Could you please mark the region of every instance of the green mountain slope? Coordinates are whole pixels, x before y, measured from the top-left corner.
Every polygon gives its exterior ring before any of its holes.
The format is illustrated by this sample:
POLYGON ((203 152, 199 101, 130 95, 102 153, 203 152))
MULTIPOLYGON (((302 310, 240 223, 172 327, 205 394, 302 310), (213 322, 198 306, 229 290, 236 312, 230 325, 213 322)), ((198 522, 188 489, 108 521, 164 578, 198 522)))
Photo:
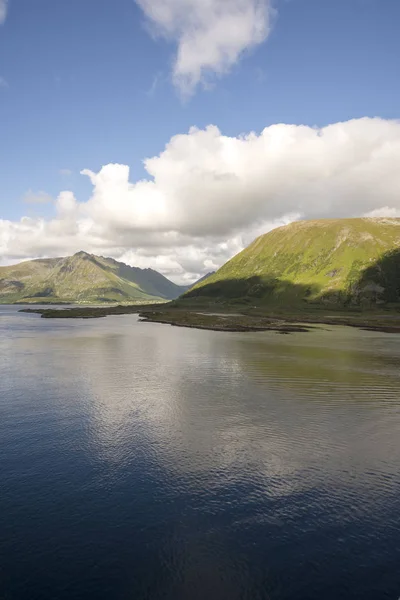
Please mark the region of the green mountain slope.
POLYGON ((238 300, 254 304, 293 305, 310 302, 345 305, 371 305, 400 302, 400 219, 369 218, 307 221, 296 222, 274 230, 258 238, 248 247, 232 259, 204 282, 200 283, 186 293, 183 298, 214 298, 238 300))
POLYGON ((140 269, 123 264, 113 259, 100 257, 83 252, 79 252, 69 258, 40 259, 0 268, 0 303, 31 302, 84 302, 88 303, 109 302, 135 302, 169 300, 177 297, 186 289, 176 285, 156 271, 149 269, 140 269))
POLYGON ((183 291, 188 291, 201 284, 212 275, 214 275, 215 271, 211 271, 213 272, 210 272, 200 278, 192 284, 188 286, 185 287, 187 288, 183 291))

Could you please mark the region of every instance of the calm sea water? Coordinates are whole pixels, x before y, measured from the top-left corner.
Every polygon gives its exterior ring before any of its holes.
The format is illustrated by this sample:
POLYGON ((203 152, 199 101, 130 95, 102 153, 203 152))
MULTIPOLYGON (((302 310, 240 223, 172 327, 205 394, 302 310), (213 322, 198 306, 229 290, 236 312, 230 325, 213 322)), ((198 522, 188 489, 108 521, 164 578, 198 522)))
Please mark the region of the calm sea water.
POLYGON ((5 600, 112 600, 116 599, 147 600, 302 600, 399 599, 400 588, 400 336, 329 327, 306 334, 280 336, 275 333, 242 334, 192 330, 139 322, 134 315, 87 321, 55 321, 18 313, 15 307, 0 307, 0 599, 5 600))

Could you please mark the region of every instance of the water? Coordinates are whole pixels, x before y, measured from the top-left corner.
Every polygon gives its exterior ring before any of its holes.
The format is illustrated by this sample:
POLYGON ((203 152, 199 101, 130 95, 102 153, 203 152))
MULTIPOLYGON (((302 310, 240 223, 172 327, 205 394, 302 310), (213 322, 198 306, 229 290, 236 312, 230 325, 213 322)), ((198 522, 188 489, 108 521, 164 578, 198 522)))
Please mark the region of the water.
POLYGON ((85 321, 42 320, 36 315, 18 314, 16 307, 0 307, 0 598, 6 600, 122 599, 147 600, 301 600, 398 599, 400 595, 400 336, 327 326, 308 334, 281 336, 272 332, 243 334, 200 331, 139 322, 135 315, 85 321))

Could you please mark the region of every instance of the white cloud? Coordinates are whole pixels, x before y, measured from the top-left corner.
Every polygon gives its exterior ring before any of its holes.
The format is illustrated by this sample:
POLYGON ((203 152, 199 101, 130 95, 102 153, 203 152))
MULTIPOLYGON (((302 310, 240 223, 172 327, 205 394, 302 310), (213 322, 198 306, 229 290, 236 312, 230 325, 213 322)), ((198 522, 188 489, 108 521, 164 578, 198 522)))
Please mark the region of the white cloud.
POLYGON ((86 202, 78 203, 71 192, 61 192, 56 203, 56 215, 52 220, 24 218, 20 222, 0 221, 0 255, 2 262, 34 256, 52 256, 71 253, 81 249, 119 258, 138 266, 156 268, 177 280, 194 278, 216 268, 249 243, 255 236, 283 223, 300 218, 346 217, 366 215, 391 217, 400 214, 400 122, 367 118, 330 125, 322 129, 281 124, 268 127, 258 135, 253 133, 240 137, 226 137, 214 125, 202 130, 193 128, 186 134, 173 137, 160 155, 144 161, 150 178, 133 183, 129 181, 129 166, 108 164, 97 173, 87 170, 82 171, 93 183, 93 193, 86 202))
POLYGON ((28 204, 46 204, 52 202, 52 196, 47 193, 43 191, 35 192, 31 190, 29 190, 23 197, 23 202, 27 203, 28 204))
POLYGON ((381 217, 388 218, 400 218, 400 208, 391 208, 387 206, 384 206, 386 207, 375 209, 373 210, 364 214, 363 216, 371 218, 377 218, 381 217))
POLYGON ((72 170, 71 170, 67 168, 64 168, 59 170, 59 174, 63 176, 68 177, 72 175, 73 174, 72 170))
POLYGON ((8 88, 9 86, 9 85, 6 79, 2 77, 0 77, 0 88, 8 88))
POLYGON ((0 25, 4 23, 6 19, 8 7, 8 0, 0 0, 0 25))
POLYGON ((210 74, 221 75, 229 71, 245 51, 263 42, 268 36, 270 29, 271 5, 270 0, 135 0, 142 9, 156 33, 176 42, 177 50, 173 68, 173 80, 184 95, 191 94, 199 83, 205 84, 210 74))

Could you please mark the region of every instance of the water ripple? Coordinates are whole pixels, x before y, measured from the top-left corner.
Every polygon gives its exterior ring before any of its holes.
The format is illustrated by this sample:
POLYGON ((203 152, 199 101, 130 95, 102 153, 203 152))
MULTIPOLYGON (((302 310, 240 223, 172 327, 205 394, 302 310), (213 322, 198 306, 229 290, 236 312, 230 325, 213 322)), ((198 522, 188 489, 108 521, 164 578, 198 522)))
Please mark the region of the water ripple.
POLYGON ((272 333, 232 334, 181 329, 140 323, 134 315, 94 321, 53 322, 17 313, 13 307, 0 307, 0 449, 2 492, 0 499, 0 568, 3 598, 39 600, 102 598, 243 600, 317 600, 396 599, 400 594, 399 564, 400 560, 400 448, 398 440, 400 421, 400 337, 343 328, 317 329, 308 335, 278 336, 272 333))

